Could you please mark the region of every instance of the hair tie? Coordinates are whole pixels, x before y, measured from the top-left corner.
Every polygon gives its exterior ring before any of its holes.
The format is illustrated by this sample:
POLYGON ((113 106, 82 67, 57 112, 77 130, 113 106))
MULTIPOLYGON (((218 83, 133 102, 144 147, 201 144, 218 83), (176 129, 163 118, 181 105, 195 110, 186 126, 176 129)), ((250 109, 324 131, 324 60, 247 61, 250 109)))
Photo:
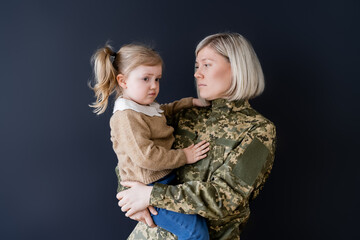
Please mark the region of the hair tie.
POLYGON ((115 57, 118 55, 116 54, 118 53, 114 52, 110 55, 110 59, 111 63, 113 63, 115 59, 115 57))

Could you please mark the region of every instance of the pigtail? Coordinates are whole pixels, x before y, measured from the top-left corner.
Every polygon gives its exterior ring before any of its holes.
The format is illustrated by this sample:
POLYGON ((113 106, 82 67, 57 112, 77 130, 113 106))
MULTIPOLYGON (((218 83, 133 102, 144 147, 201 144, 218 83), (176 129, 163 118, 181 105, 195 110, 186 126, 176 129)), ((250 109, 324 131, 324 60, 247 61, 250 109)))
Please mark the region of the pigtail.
POLYGON ((98 49, 91 58, 91 63, 93 67, 94 75, 94 86, 88 85, 95 93, 96 101, 89 106, 95 109, 92 111, 98 115, 104 113, 108 105, 109 96, 116 92, 119 94, 120 88, 117 83, 116 78, 118 72, 115 68, 116 64, 113 64, 118 54, 112 50, 112 48, 108 43, 102 48, 98 49))

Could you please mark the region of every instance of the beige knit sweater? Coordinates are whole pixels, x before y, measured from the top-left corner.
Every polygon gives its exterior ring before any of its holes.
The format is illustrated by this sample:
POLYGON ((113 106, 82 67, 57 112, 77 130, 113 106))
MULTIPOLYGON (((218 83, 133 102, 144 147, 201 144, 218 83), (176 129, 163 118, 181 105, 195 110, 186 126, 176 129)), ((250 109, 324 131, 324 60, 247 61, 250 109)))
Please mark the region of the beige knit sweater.
POLYGON ((159 116, 151 116, 129 109, 115 112, 110 119, 111 135, 111 140, 113 144, 113 148, 118 158, 118 163, 119 173, 122 180, 138 181, 147 184, 154 182, 160 179, 170 173, 172 169, 177 168, 186 164, 186 156, 182 149, 175 150, 170 148, 174 141, 173 133, 174 129, 166 124, 166 116, 172 116, 184 108, 189 108, 193 106, 192 102, 192 98, 185 98, 178 101, 168 104, 161 105, 161 109, 165 111, 159 116))

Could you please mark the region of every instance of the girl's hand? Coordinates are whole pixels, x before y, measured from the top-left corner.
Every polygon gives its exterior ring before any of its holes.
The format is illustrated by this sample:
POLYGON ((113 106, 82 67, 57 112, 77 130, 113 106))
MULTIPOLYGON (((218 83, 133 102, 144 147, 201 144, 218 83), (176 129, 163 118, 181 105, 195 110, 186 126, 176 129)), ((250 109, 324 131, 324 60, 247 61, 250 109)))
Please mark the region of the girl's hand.
POLYGON ((152 214, 157 215, 157 211, 151 206, 149 206, 148 209, 143 210, 136 213, 130 216, 131 219, 134 220, 142 222, 146 224, 151 228, 156 227, 156 224, 154 223, 152 218, 149 212, 149 210, 152 214))
POLYGON ((206 157, 208 155, 204 154, 209 151, 209 143, 204 140, 194 145, 193 143, 192 145, 188 147, 183 149, 183 150, 185 153, 187 160, 187 164, 191 164, 196 162, 206 157))
POLYGON ((148 186, 142 183, 138 182, 129 182, 131 181, 125 182, 125 181, 120 184, 126 187, 130 187, 129 189, 119 192, 116 196, 119 201, 118 204, 123 212, 126 212, 125 216, 128 217, 140 211, 147 209, 149 206, 150 197, 153 186, 148 186))
POLYGON ((193 106, 201 107, 205 107, 210 105, 210 102, 205 100, 201 100, 197 98, 193 98, 193 106))

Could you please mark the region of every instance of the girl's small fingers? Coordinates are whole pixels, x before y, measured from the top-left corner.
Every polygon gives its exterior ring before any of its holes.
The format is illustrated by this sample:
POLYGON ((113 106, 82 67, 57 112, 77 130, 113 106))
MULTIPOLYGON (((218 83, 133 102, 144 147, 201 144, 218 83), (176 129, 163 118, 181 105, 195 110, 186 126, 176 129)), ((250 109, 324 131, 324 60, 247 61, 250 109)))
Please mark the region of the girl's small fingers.
POLYGON ((203 146, 200 148, 196 149, 196 152, 200 152, 201 153, 209 151, 211 149, 207 146, 203 146))
POLYGON ((209 151, 209 148, 202 150, 195 153, 195 156, 199 156, 203 155, 209 151))
POLYGON ((198 156, 196 160, 200 160, 206 158, 207 155, 205 153, 204 155, 198 156))
POLYGON ((204 154, 210 150, 210 148, 207 148, 203 150, 202 149, 201 154, 204 154))
POLYGON ((203 145, 199 148, 202 150, 206 148, 209 148, 209 143, 207 143, 203 145))
POLYGON ((201 141, 194 146, 197 148, 207 142, 205 141, 207 140, 203 140, 201 141))

